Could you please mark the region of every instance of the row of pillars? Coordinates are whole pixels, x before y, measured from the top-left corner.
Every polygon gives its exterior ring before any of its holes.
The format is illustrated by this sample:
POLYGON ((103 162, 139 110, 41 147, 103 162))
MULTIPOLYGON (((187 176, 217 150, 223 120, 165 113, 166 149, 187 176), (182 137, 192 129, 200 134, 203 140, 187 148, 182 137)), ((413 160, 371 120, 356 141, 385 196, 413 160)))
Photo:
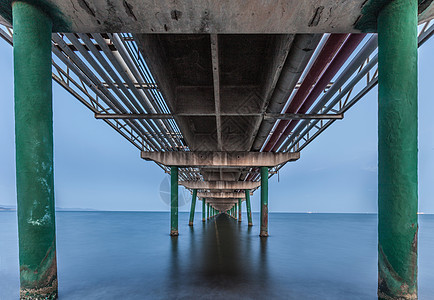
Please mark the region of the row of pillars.
MULTIPOLYGON (((417 33, 418 0, 395 0, 383 5, 377 16, 379 45, 378 54, 379 76, 378 139, 378 298, 383 299, 417 299, 417 233, 418 229, 417 210, 418 205, 417 186, 417 33)), ((20 298, 25 299, 57 299, 57 276, 53 164, 52 85, 51 47, 52 19, 48 14, 30 1, 12 1, 14 40, 15 118, 17 207, 19 240, 20 282, 20 298)), ((178 208, 177 187, 177 169, 172 168, 172 207, 171 234, 177 235, 178 208)), ((267 235, 267 186, 264 181, 261 190, 261 235, 267 235)), ((262 168, 261 174, 264 179, 266 170, 262 168)))
MULTIPOLYGON (((264 237, 268 237, 268 167, 261 167, 261 217, 260 221, 261 227, 260 236, 264 237)), ((171 230, 170 234, 175 236, 179 234, 178 231, 178 167, 171 167, 171 230)), ((206 203, 206 199, 202 198, 202 221, 204 222, 221 213, 221 212, 210 205, 210 203, 206 203)), ((242 199, 240 198, 229 211, 225 212, 236 219, 238 214, 238 221, 242 222, 242 211, 241 207, 242 199)), ((250 200, 250 189, 245 189, 246 205, 246 212, 249 227, 253 225, 252 220, 252 216, 250 200)), ((193 227, 197 196, 197 191, 195 188, 192 193, 192 197, 189 221, 189 225, 193 227)))

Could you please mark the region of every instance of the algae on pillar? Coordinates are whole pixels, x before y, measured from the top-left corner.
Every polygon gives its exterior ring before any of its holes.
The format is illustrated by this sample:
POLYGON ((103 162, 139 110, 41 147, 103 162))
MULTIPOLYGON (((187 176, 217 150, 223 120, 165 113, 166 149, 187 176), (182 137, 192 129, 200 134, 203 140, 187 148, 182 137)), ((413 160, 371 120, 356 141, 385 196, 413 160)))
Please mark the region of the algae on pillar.
POLYGON ((248 226, 252 226, 253 225, 252 222, 251 203, 250 205, 250 190, 246 189, 245 191, 246 203, 246 210, 248 221, 248 226))
POLYGON ((268 167, 261 167, 261 207, 260 228, 260 236, 263 237, 267 237, 268 235, 268 167))
POLYGON ((16 1, 12 4, 14 39, 15 118, 16 167, 17 205, 19 246, 20 278, 20 299, 56 299, 58 292, 56 250, 54 187, 53 162, 53 130, 51 44, 52 21, 48 15, 39 8, 25 1, 16 1))
POLYGON ((171 228, 170 235, 173 236, 177 236, 178 234, 178 167, 171 167, 171 228))
POLYGON ((378 125, 378 259, 378 299, 417 299, 417 265, 418 203, 417 146, 417 95, 417 22, 418 0, 396 0, 389 3, 382 8, 378 15, 378 49, 379 83, 378 94, 379 98, 378 125))
POLYGON ((192 195, 191 209, 190 212, 189 226, 193 226, 195 210, 196 202, 197 193, 197 189, 194 189, 192 195))

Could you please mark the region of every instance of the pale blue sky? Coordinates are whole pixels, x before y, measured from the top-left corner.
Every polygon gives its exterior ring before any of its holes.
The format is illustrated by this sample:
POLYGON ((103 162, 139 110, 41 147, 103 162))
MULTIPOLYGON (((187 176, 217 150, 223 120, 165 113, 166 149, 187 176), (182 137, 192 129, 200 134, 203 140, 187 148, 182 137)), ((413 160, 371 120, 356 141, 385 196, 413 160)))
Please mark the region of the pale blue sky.
MULTIPOLYGON (((56 206, 64 208, 87 208, 105 210, 137 210, 168 211, 169 207, 160 197, 160 185, 167 175, 153 163, 140 159, 138 150, 102 121, 95 120, 92 113, 58 85, 53 82, 55 165, 55 189, 56 206)), ((377 198, 377 89, 374 89, 345 115, 345 120, 336 122, 302 152, 300 160, 286 165, 280 172, 280 183, 276 175, 271 179, 269 187, 269 211, 300 212, 376 212, 377 198)), ((434 86, 433 82, 434 62, 434 39, 430 39, 419 51, 419 212, 434 213, 434 125, 432 121, 434 86)), ((4 41, 0 40, 0 174, 0 205, 16 205, 15 178, 12 48, 4 41)), ((253 211, 259 211, 259 190, 252 198, 253 211)), ((181 207, 180 211, 188 211, 190 199, 181 207)), ((196 209, 200 210, 201 206, 197 204, 196 209)))

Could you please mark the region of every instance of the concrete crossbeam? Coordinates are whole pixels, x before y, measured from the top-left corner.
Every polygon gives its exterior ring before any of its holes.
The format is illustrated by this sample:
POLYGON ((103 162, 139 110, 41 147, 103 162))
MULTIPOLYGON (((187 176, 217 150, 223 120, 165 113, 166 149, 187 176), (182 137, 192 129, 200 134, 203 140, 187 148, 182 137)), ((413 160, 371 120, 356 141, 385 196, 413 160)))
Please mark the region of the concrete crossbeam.
POLYGON ((240 198, 244 199, 245 197, 245 193, 243 192, 238 193, 232 192, 200 192, 199 194, 198 192, 198 197, 203 198, 224 198, 222 199, 231 198, 240 198))
POLYGON ((236 190, 255 189, 260 186, 260 182, 244 181, 235 181, 231 182, 225 181, 180 181, 179 184, 189 189, 208 190, 236 190))
POLYGON ((153 152, 141 151, 141 158, 168 166, 176 166, 180 167, 184 166, 193 167, 260 167, 264 166, 271 167, 276 166, 289 161, 294 161, 300 159, 300 153, 298 152, 275 153, 269 152, 153 152))

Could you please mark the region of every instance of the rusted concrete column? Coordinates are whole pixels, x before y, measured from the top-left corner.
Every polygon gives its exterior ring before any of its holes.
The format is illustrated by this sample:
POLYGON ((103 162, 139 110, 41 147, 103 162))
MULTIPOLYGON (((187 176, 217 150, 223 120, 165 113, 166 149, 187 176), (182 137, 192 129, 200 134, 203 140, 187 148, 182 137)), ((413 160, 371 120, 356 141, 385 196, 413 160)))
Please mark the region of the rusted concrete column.
POLYGON ((240 222, 242 221, 241 217, 242 213, 241 204, 242 204, 241 199, 240 197, 238 200, 238 221, 240 222))
POLYGON ((417 113, 417 24, 418 0, 394 0, 384 6, 378 15, 379 99, 378 124, 378 236, 378 299, 417 299, 417 245, 418 223, 417 212, 418 208, 417 141, 418 132, 417 113))
POLYGON ((173 236, 177 236, 178 234, 178 167, 171 167, 171 228, 170 235, 173 236))
POLYGON ((17 204, 19 247, 20 277, 20 299, 56 299, 58 292, 56 249, 54 186, 53 163, 53 126, 51 60, 51 43, 52 21, 44 11, 26 1, 15 1, 12 5, 14 37, 15 120, 17 204))
POLYGON ((267 237, 268 235, 268 167, 261 167, 261 208, 260 229, 260 236, 263 237, 267 237))
POLYGON ((193 191, 192 198, 190 214, 189 222, 189 226, 193 226, 195 210, 196 202, 197 191, 195 188, 193 191))
POLYGON ((205 198, 202 198, 202 221, 205 222, 206 220, 206 202, 205 198))
POLYGON ((250 205, 250 190, 246 189, 245 191, 246 203, 246 210, 248 221, 248 226, 252 226, 253 225, 252 222, 251 203, 250 205))

